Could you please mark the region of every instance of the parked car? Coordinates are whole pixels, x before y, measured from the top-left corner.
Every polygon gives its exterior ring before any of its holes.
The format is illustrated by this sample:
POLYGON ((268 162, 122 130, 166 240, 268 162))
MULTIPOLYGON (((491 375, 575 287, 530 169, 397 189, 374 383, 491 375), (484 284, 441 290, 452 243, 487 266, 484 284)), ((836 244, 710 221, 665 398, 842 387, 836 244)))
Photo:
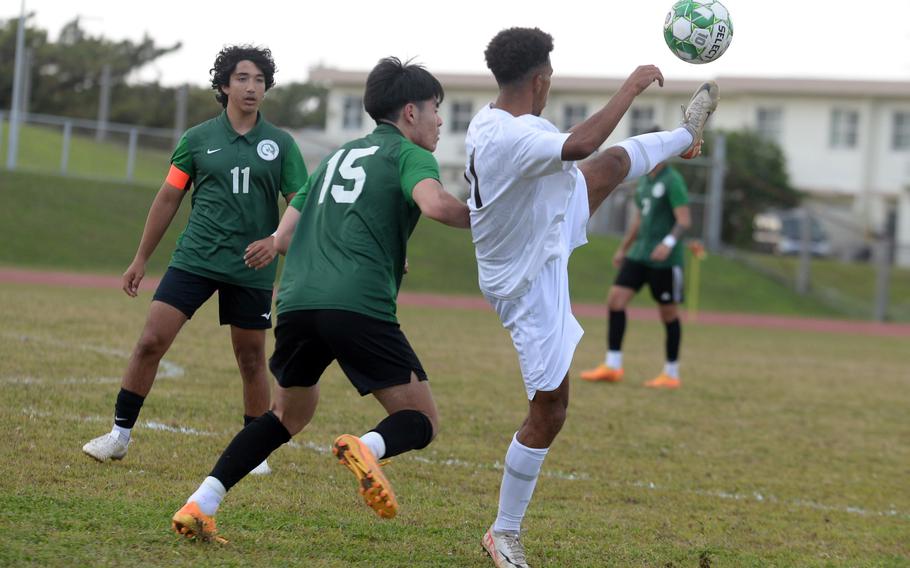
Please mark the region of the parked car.
MULTIPOLYGON (((801 210, 794 209, 782 211, 769 211, 756 215, 753 221, 753 240, 758 248, 765 251, 783 255, 794 255, 799 254, 801 249, 803 214, 801 210)), ((826 257, 832 255, 832 246, 828 236, 819 222, 814 218, 810 216, 810 236, 809 243, 810 253, 815 256, 826 257)))

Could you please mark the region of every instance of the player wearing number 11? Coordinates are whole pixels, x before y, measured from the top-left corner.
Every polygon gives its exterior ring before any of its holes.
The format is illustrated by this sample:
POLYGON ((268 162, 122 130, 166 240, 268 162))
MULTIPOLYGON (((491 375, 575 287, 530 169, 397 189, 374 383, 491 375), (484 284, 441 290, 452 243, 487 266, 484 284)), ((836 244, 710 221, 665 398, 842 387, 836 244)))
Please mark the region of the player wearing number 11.
MULTIPOLYGON (((442 189, 437 161, 433 156, 442 122, 437 109, 445 94, 438 80, 422 67, 386 57, 369 73, 363 99, 365 108, 378 125, 370 135, 348 142, 327 157, 286 209, 275 237, 276 249, 287 254, 277 301, 276 345, 269 365, 278 382, 272 410, 249 424, 227 447, 209 475, 173 518, 173 529, 185 536, 207 540, 215 535, 214 515, 227 491, 311 421, 319 398, 318 380, 334 359, 361 395, 372 394, 389 414, 361 438, 345 433, 334 440, 333 453, 357 477, 359 492, 380 517, 391 518, 397 513, 399 503, 377 460, 429 445, 438 428, 437 412, 424 369, 398 325, 396 314, 397 297, 405 264, 407 241, 422 214, 453 227, 469 227, 469 208, 442 189)), ((258 267, 258 253, 251 250, 247 261, 258 267)))
MULTIPOLYGON (((216 98, 225 110, 217 117, 189 129, 180 140, 172 156, 170 172, 152 204, 135 258, 123 276, 123 291, 135 298, 147 261, 159 243, 185 196, 192 186, 192 207, 186 228, 180 236, 170 264, 152 300, 145 326, 128 363, 116 401, 113 431, 87 442, 82 451, 100 461, 124 458, 139 411, 152 386, 160 361, 185 323, 217 290, 221 325, 230 325, 233 348, 243 382, 244 416, 245 424, 268 410, 270 393, 265 366, 265 329, 271 327, 272 288, 276 272, 275 253, 263 253, 259 271, 245 263, 244 256, 250 243, 265 238, 276 229, 279 218, 277 200, 280 194, 288 201, 307 180, 307 172, 299 150, 290 135, 267 122, 258 112, 266 91, 273 85, 275 65, 269 50, 246 46, 230 46, 219 52, 211 72, 216 98)), ((264 461, 257 469, 257 473, 268 473, 268 466, 264 461)))

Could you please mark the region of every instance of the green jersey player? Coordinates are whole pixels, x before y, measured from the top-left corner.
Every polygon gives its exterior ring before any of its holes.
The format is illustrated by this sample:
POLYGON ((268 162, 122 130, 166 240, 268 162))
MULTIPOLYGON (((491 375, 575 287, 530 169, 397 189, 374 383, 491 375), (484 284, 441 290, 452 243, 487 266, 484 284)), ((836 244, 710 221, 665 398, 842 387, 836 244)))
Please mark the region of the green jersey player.
POLYGON ((377 460, 429 445, 437 430, 437 412, 423 368, 396 321, 396 300, 405 262, 407 241, 421 214, 451 226, 466 228, 470 225, 467 206, 446 193, 439 181, 439 167, 431 152, 435 149, 442 122, 437 112, 444 93, 438 80, 422 67, 386 57, 368 75, 363 104, 378 126, 367 136, 349 142, 327 156, 285 212, 275 238, 277 249, 288 254, 279 290, 275 350, 269 366, 278 381, 273 409, 251 423, 232 440, 206 479, 173 518, 173 530, 192 538, 210 539, 215 535, 214 515, 227 490, 309 423, 317 406, 319 377, 334 359, 361 395, 372 394, 389 414, 374 429, 359 437, 344 433, 335 440, 333 452, 357 477, 361 494, 381 518, 392 518, 398 511, 397 499, 377 460))
MULTIPOLYGON (((84 444, 83 451, 99 461, 124 458, 142 405, 153 384, 160 361, 187 320, 217 291, 221 324, 231 326, 232 345, 243 382, 245 423, 268 411, 270 391, 265 368, 265 329, 271 327, 271 305, 276 253, 269 235, 275 231, 279 221, 278 196, 290 200, 307 179, 307 170, 292 136, 267 122, 258 112, 265 93, 274 83, 275 66, 269 49, 232 45, 219 52, 212 70, 212 86, 224 110, 219 116, 187 130, 173 153, 169 174, 151 206, 137 253, 123 276, 123 291, 135 298, 148 261, 186 195, 192 187, 192 207, 187 226, 181 234, 168 269, 153 298, 142 334, 132 353, 117 396, 113 431, 84 444), (256 268, 244 256, 256 258, 256 268)), ((256 473, 268 473, 268 465, 263 461, 256 473)))
POLYGON ((639 179, 635 194, 636 213, 612 262, 620 269, 608 296, 608 349, 605 362, 597 367, 580 373, 583 379, 595 381, 618 382, 623 379, 622 353, 621 349, 626 325, 626 306, 646 282, 649 286, 652 296, 657 302, 660 315, 666 330, 665 354, 666 360, 663 371, 655 378, 646 382, 645 386, 653 388, 677 388, 681 385, 678 362, 681 334, 678 306, 683 301, 683 246, 679 239, 691 225, 686 184, 679 172, 665 163, 660 163, 650 172, 639 179))

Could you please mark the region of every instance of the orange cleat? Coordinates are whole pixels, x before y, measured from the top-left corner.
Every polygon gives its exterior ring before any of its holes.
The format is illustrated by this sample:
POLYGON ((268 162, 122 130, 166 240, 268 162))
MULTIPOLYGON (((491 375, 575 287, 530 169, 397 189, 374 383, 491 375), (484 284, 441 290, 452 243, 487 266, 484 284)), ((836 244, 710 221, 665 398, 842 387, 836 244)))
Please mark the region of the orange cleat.
POLYGON ((623 381, 624 370, 620 368, 618 369, 611 368, 602 363, 593 369, 582 371, 580 374, 581 379, 588 381, 600 381, 614 383, 623 381))
POLYGON ((644 383, 644 386, 650 388, 673 389, 678 389, 681 385, 681 380, 678 378, 674 378, 662 372, 659 376, 644 383))
POLYGON ((359 491, 367 504, 382 518, 390 519, 396 516, 398 508, 397 500, 390 484, 369 448, 356 436, 345 434, 336 438, 332 450, 334 455, 338 457, 340 463, 348 468, 356 477, 360 486, 359 491))
POLYGON ((177 534, 182 535, 189 539, 197 539, 205 542, 209 542, 213 540, 222 543, 227 543, 227 540, 217 535, 217 531, 214 518, 201 512, 196 502, 193 501, 186 504, 172 516, 172 528, 177 534))

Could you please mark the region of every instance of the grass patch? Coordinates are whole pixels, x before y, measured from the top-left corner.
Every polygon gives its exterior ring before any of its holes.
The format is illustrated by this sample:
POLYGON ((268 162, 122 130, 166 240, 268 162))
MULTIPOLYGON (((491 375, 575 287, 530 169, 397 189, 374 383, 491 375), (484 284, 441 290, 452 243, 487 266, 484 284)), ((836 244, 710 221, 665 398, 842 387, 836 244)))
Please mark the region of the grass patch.
MULTIPOLYGON (((91 182, 58 176, 6 172, 0 179, 5 206, 0 211, 0 237, 5 245, 0 252, 0 264, 48 269, 119 274, 126 268, 135 253, 149 208, 159 185, 134 185, 116 182, 91 182)), ((706 310, 828 317, 868 317, 851 309, 852 303, 833 304, 815 296, 800 296, 786 285, 738 261, 712 254, 701 264, 700 308, 706 310)), ((478 295, 476 262, 469 232, 447 228, 426 218, 420 222, 409 244, 410 273, 405 277, 404 290, 478 295)), ((603 302, 617 271, 610 264, 619 239, 592 235, 589 244, 574 251, 569 267, 572 299, 579 302, 603 302)), ((846 266, 830 261, 813 265, 813 278, 841 290, 844 296, 858 302, 869 302, 868 283, 875 278, 868 265, 846 266)), ((190 211, 189 199, 185 199, 178 214, 148 265, 149 274, 162 275, 190 211)), ((906 298, 910 298, 910 270, 894 270, 892 294, 895 320, 910 321, 906 298)), ((635 298, 634 306, 654 306, 649 292, 645 290, 635 298)))
MULTIPOLYGON (((70 154, 68 164, 68 173, 73 176, 126 180, 128 156, 128 142, 125 134, 111 133, 109 141, 99 142, 92 136, 73 134, 70 143, 70 154)), ((59 173, 61 166, 61 154, 63 141, 62 128, 24 124, 20 128, 20 138, 18 156, 18 168, 32 172, 59 173)), ((171 152, 138 146, 134 163, 133 182, 159 185, 166 174, 171 152)), ((7 140, 3 135, 2 152, 5 157, 7 140)), ((4 135, 8 132, 9 124, 5 121, 2 125, 4 135)))
MULTIPOLYGON (((143 410, 130 453, 123 462, 100 465, 81 455, 81 444, 109 428, 112 408, 126 356, 140 332, 150 294, 131 300, 120 292, 0 284, 0 312, 17 314, 0 332, 0 426, 7 439, 0 447, 0 565, 32 566, 195 565, 228 566, 303 564, 309 566, 489 566, 479 547, 480 536, 495 516, 501 461, 510 438, 527 409, 511 342, 492 312, 402 308, 402 325, 430 375, 444 430, 429 448, 397 458, 387 471, 399 494, 402 511, 391 523, 377 518, 362 503, 349 473, 326 453, 331 440, 341 432, 363 433, 383 416, 378 403, 358 396, 333 364, 322 381, 322 402, 311 427, 272 456, 273 476, 246 479, 231 491, 217 519, 229 546, 194 546, 169 534, 169 517, 203 478, 242 422, 241 392, 227 330, 217 326, 217 306, 211 301, 188 324, 166 359, 184 368, 183 376, 158 380, 143 410), (195 436, 147 428, 148 421, 202 432, 195 436)), ((683 390, 653 393, 639 385, 659 370, 663 330, 658 323, 634 322, 626 340, 626 383, 605 386, 574 381, 568 422, 549 455, 525 524, 525 541, 533 566, 906 566, 910 560, 910 495, 906 490, 910 429, 905 413, 910 401, 905 340, 691 325, 685 329, 683 390)), ((605 332, 600 321, 582 321, 588 332, 580 344, 573 373, 601 358, 605 332)))

